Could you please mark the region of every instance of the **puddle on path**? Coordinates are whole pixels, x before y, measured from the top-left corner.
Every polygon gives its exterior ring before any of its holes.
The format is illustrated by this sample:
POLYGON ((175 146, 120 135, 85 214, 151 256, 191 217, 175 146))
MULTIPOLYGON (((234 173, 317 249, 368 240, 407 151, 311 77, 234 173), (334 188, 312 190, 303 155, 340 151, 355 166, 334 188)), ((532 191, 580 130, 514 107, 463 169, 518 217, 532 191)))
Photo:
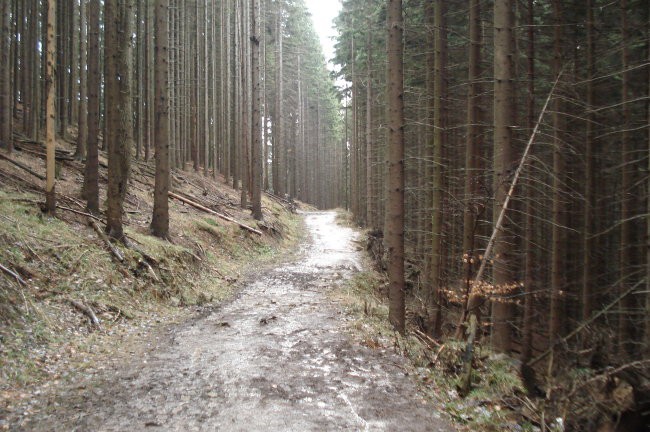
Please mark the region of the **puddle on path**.
POLYGON ((263 272, 244 289, 239 297, 214 313, 172 329, 167 343, 160 344, 152 353, 128 364, 114 366, 72 389, 63 389, 49 399, 50 408, 34 416, 24 427, 29 430, 92 430, 277 431, 452 431, 433 407, 420 400, 414 385, 398 365, 403 359, 389 353, 375 351, 352 342, 343 332, 344 315, 326 296, 327 288, 361 270, 361 261, 353 241, 357 236, 353 230, 335 225, 335 212, 306 213, 305 220, 312 238, 304 244, 295 261, 263 272))

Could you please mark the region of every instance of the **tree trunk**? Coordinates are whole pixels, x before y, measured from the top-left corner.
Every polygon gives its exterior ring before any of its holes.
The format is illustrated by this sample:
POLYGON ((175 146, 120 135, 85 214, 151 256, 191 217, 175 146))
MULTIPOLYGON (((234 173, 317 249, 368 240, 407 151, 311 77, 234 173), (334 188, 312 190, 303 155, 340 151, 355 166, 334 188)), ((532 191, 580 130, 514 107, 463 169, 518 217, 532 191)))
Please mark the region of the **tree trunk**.
POLYGON ((581 313, 583 321, 590 317, 593 309, 593 279, 592 256, 594 245, 592 237, 593 226, 595 181, 594 180, 594 134, 593 129, 594 115, 592 111, 594 107, 594 23, 593 0, 587 0, 587 88, 586 93, 587 102, 585 148, 585 173, 584 196, 583 243, 583 258, 582 263, 583 267, 581 301, 582 309, 581 313))
POLYGON ((155 0, 155 42, 154 51, 155 58, 154 81, 154 100, 155 110, 154 125, 155 163, 156 167, 154 193, 154 204, 151 228, 154 235, 161 238, 167 238, 169 234, 169 211, 168 199, 170 172, 169 159, 169 92, 168 87, 169 53, 168 45, 169 39, 168 25, 169 21, 169 0, 155 0))
POLYGON ((372 73, 373 62, 372 57, 372 40, 371 21, 368 17, 367 24, 367 39, 366 43, 367 61, 367 66, 366 77, 367 81, 366 92, 366 168, 366 222, 368 227, 372 228, 376 228, 377 224, 374 208, 377 199, 373 190, 373 173, 374 149, 372 127, 372 114, 373 96, 372 73))
POLYGON ((251 66, 252 78, 252 168, 252 209, 253 217, 257 220, 263 220, 261 201, 262 175, 263 171, 262 162, 262 153, 261 130, 262 125, 261 106, 260 56, 260 7, 259 0, 251 0, 251 26, 253 35, 251 39, 252 45, 252 62, 251 66))
MULTIPOLYGON (((496 221, 507 195, 509 183, 509 176, 514 164, 512 145, 513 110, 514 106, 513 93, 513 27, 513 0, 495 0, 494 7, 494 185, 495 197, 493 209, 493 220, 496 221)), ((494 245, 493 281, 495 290, 501 292, 513 284, 512 270, 510 266, 512 252, 510 248, 511 242, 510 225, 507 221, 496 235, 494 245)), ((512 309, 510 304, 497 298, 492 304, 492 348, 505 353, 510 350, 512 309)))
POLYGON ((282 154, 284 146, 283 127, 283 66, 283 54, 282 13, 283 15, 282 1, 278 1, 276 29, 276 79, 275 114, 273 124, 273 162, 276 168, 274 172, 275 175, 273 181, 274 191, 278 196, 283 196, 285 192, 284 183, 285 176, 283 171, 284 167, 284 162, 282 159, 282 154))
POLYGON ((56 207, 55 194, 55 161, 56 139, 56 111, 55 107, 56 87, 55 79, 56 75, 55 67, 56 39, 56 0, 48 0, 47 19, 47 56, 46 89, 47 98, 46 101, 46 174, 46 207, 47 211, 50 215, 54 215, 56 207))
POLYGON ((87 81, 86 65, 87 63, 87 48, 86 11, 86 0, 80 0, 80 34, 79 43, 80 65, 80 79, 79 83, 80 97, 80 101, 78 109, 78 132, 75 155, 79 159, 84 159, 86 156, 86 151, 88 136, 88 124, 87 81))
POLYGON ((387 74, 388 84, 386 97, 388 108, 387 116, 388 144, 388 157, 387 196, 385 227, 385 243, 388 257, 389 293, 389 321, 398 332, 404 333, 405 329, 404 232, 404 135, 403 38, 402 0, 387 0, 387 26, 388 30, 387 51, 388 66, 387 74))
MULTIPOLYGON (((481 149, 483 143, 481 127, 480 106, 481 87, 479 83, 480 77, 481 47, 481 31, 480 4, 478 0, 470 0, 469 19, 469 63, 468 74, 469 86, 467 98, 467 133, 465 155, 465 177, 464 192, 466 204, 464 209, 463 228, 463 280, 467 295, 472 292, 471 285, 475 265, 478 259, 475 242, 476 232, 482 211, 482 205, 479 201, 478 191, 481 149)), ((482 302, 482 296, 476 294, 468 298, 466 311, 475 315, 480 323, 481 317, 479 307, 482 302)), ((462 326, 459 326, 459 332, 462 332, 462 326)))
POLYGON ((124 238, 123 223, 122 217, 124 201, 127 191, 132 143, 133 123, 131 96, 130 46, 132 13, 132 0, 105 0, 105 83, 106 143, 108 150, 107 226, 108 236, 123 242, 124 238))
MULTIPOLYGON (((524 305, 524 311, 522 321, 522 347, 520 358, 524 365, 531 359, 533 346, 533 326, 535 299, 534 292, 536 288, 535 265, 535 218, 534 220, 536 198, 535 185, 528 181, 526 191, 525 229, 524 248, 524 288, 525 292, 524 305)), ((527 108, 527 131, 533 131, 535 124, 535 41, 534 18, 534 0, 528 0, 528 35, 527 58, 528 89, 527 108)), ((532 167, 532 161, 529 166, 529 171, 532 167)))
MULTIPOLYGON (((630 137, 631 115, 629 99, 629 61, 627 5, 627 0, 620 0, 621 24, 621 39, 622 43, 621 60, 623 72, 621 82, 622 126, 621 145, 621 179, 620 189, 621 205, 620 216, 621 224, 620 233, 619 276, 621 293, 626 292, 631 285, 634 270, 633 263, 633 246, 635 242, 633 225, 630 220, 633 215, 633 173, 632 175, 634 161, 633 148, 630 137)), ((619 304, 618 333, 618 341, 621 353, 625 355, 632 355, 634 351, 635 304, 633 295, 626 295, 619 304)))
POLYGON ((2 28, 0 32, 0 53, 1 57, 0 72, 0 144, 7 149, 8 153, 12 152, 13 148, 12 129, 13 113, 12 103, 13 95, 11 75, 12 65, 10 59, 12 34, 11 33, 11 1, 3 1, 1 7, 2 28))
MULTIPOLYGON (((646 290, 645 301, 645 320, 644 343, 643 352, 646 358, 650 358, 650 175, 646 180, 646 241, 646 282, 645 286, 646 290)), ((647 124, 650 125, 650 66, 647 69, 647 76, 648 100, 646 104, 646 116, 647 124)), ((647 56, 647 63, 650 64, 650 19, 647 23, 646 35, 648 43, 647 56)), ((647 167, 649 173, 650 171, 650 128, 648 128, 647 137, 647 154, 648 160, 647 167)), ((647 16, 650 16, 650 2, 647 6, 647 16)))
POLYGON ((442 279, 442 270, 445 260, 443 241, 443 189, 444 185, 443 174, 443 152, 446 145, 447 135, 445 129, 446 105, 446 80, 447 42, 445 16, 445 0, 436 0, 433 5, 434 25, 434 63, 433 94, 428 96, 433 100, 433 165, 432 206, 432 220, 431 225, 432 235, 430 277, 431 286, 428 303, 433 311, 432 321, 430 326, 433 334, 439 336, 442 323, 442 309, 441 305, 443 284, 442 279))
POLYGON ((95 214, 99 213, 98 157, 100 122, 100 87, 101 83, 100 64, 100 0, 90 0, 89 4, 88 53, 88 77, 87 84, 88 102, 87 117, 88 132, 85 169, 83 195, 87 202, 88 211, 95 214))
MULTIPOLYGON (((565 288, 566 243, 565 225, 566 217, 566 207, 564 203, 565 153, 565 147, 562 134, 564 126, 561 97, 556 96, 553 101, 553 188, 551 270, 551 301, 549 323, 549 343, 553 343, 556 338, 561 337, 565 323, 565 304, 563 292, 565 288)), ((562 50, 563 34, 561 4, 560 0, 553 0, 554 34, 554 54, 552 68, 554 76, 558 76, 562 68, 563 56, 562 50)))

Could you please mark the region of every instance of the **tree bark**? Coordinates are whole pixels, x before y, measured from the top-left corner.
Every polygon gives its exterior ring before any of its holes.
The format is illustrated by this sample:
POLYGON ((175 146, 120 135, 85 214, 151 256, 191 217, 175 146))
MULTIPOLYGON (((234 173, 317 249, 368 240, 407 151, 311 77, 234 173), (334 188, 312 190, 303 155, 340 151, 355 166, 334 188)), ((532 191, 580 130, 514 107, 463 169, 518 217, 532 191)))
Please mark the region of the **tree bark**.
POLYGON ((388 106, 387 118, 388 142, 388 157, 387 196, 385 227, 385 243, 388 257, 389 293, 389 321, 397 332, 404 333, 405 329, 404 232, 404 129, 403 38, 402 0, 387 0, 387 26, 388 30, 387 41, 387 74, 388 84, 386 97, 388 106))
POLYGON ((13 109, 12 105, 13 93, 11 75, 12 64, 10 59, 12 35, 11 28, 11 8, 12 2, 8 1, 3 1, 1 7, 2 28, 0 34, 0 53, 1 57, 0 72, 0 143, 10 154, 13 149, 12 129, 13 115, 13 109))
MULTIPOLYGON (((482 296, 478 295, 469 296, 475 265, 478 259, 475 242, 476 232, 482 210, 478 195, 479 173, 480 167, 481 147, 483 143, 480 121, 480 103, 481 87, 479 82, 480 78, 481 46, 481 33, 480 2, 476 0, 470 0, 469 19, 469 61, 468 74, 469 86, 467 98, 467 133, 465 153, 465 182, 464 186, 465 204, 463 222, 463 280, 468 294, 466 311, 471 314, 475 314, 479 323, 481 318, 479 306, 482 302, 482 296)), ((459 326, 459 333, 463 328, 459 326)))
POLYGON ((80 33, 79 44, 80 66, 79 82, 80 100, 78 111, 78 132, 75 155, 79 159, 84 159, 86 156, 88 133, 88 121, 87 84, 87 75, 86 71, 87 55, 87 39, 86 18, 86 0, 80 0, 80 33))
MULTIPOLYGON (((566 208, 564 202, 565 154, 566 149, 563 139, 564 126, 561 97, 556 96, 553 101, 553 184, 552 229, 551 268, 551 299, 549 323, 549 339, 551 344, 557 338, 562 336, 563 328, 565 324, 564 313, 565 304, 564 300, 566 261, 566 236, 565 232, 566 208)), ((560 0, 553 0, 554 38, 554 53, 552 67, 554 75, 558 76, 562 68, 563 57, 562 48, 563 29, 562 24, 562 13, 560 0)))
POLYGON ((273 150, 272 154, 273 160, 275 166, 273 184, 275 193, 280 196, 284 196, 285 191, 284 184, 284 162, 282 158, 282 154, 284 146, 283 125, 283 99, 284 95, 283 80, 283 50, 282 13, 283 15, 282 1, 277 2, 276 39, 276 76, 275 115, 273 121, 273 150))
POLYGON ((582 320, 588 319, 592 313, 593 305, 593 278, 592 257, 594 242, 592 236, 594 212, 594 194, 595 190, 594 171, 594 133, 593 129, 594 116, 593 112, 594 104, 594 75, 595 71, 594 54, 594 23, 593 0, 587 0, 587 73, 586 103, 587 103, 585 142, 585 173, 584 196, 583 243, 583 254, 582 267, 583 265, 581 300, 581 309, 582 320))
POLYGON ((257 220, 262 220, 263 216, 262 211, 261 199, 262 177, 263 168, 262 165, 262 153, 261 130, 262 125, 261 106, 260 56, 260 7, 259 0, 251 0, 251 26, 253 35, 251 39, 252 45, 252 59, 251 63, 252 81, 252 171, 252 211, 253 217, 257 220))
POLYGON ((48 0, 47 19, 47 45, 46 88, 47 99, 46 100, 46 163, 46 207, 47 211, 50 215, 54 215, 56 210, 55 191, 55 161, 56 139, 56 111, 55 107, 56 87, 55 52, 56 54, 56 0, 48 0))
MULTIPOLYGON (((534 220, 536 197, 535 185, 529 180, 526 186, 525 234, 524 241, 524 288, 525 292, 524 305, 524 311, 522 321, 522 349, 519 357, 524 364, 531 359, 533 347, 533 336, 535 296, 534 292, 536 288, 537 279, 535 275, 535 220, 534 220)), ((528 35, 527 58, 528 89, 527 108, 527 130, 532 131, 535 126, 535 42, 534 19, 534 0, 528 0, 528 35)), ((533 167, 533 161, 529 165, 529 170, 533 167)))
POLYGON ((132 143, 133 123, 131 97, 130 42, 131 34, 132 0, 105 0, 105 88, 106 138, 108 149, 107 227, 109 237, 119 240, 124 241, 123 219, 122 221, 124 200, 127 192, 132 143))
POLYGON ((87 117, 88 133, 83 191, 83 196, 86 200, 88 211, 95 214, 99 213, 98 157, 100 122, 100 82, 101 78, 100 69, 100 47, 99 43, 100 37, 100 0, 90 0, 89 4, 88 53, 88 77, 87 84, 88 102, 87 117))
MULTIPOLYGON (((513 104, 513 78, 513 4, 513 0, 495 0, 494 7, 494 171, 493 188, 495 192, 493 219, 496 221, 507 195, 509 180, 509 175, 514 163, 512 146, 513 104)), ((512 271, 510 267, 511 245, 510 224, 506 222, 496 234, 494 245, 493 285, 496 292, 492 295, 496 298, 492 303, 492 348, 505 353, 510 350, 512 309, 510 304, 501 299, 498 293, 509 289, 513 281, 512 271)))
POLYGON ((151 229, 154 235, 161 238, 167 238, 169 234, 169 210, 168 197, 170 178, 169 149, 169 97, 168 82, 169 60, 169 34, 168 30, 169 16, 169 0, 155 0, 155 30, 154 53, 155 57, 154 82, 154 103, 155 107, 154 128, 155 158, 156 171, 155 175, 153 215, 151 225, 151 229))
POLYGON ((433 311, 430 327, 434 336, 439 336, 442 323, 442 304, 441 306, 443 284, 442 279, 442 270, 445 260, 445 255, 443 241, 443 194, 444 182, 443 178, 444 170, 443 152, 446 145, 447 137, 445 126, 446 108, 445 108, 447 92, 446 83, 447 41, 445 17, 445 0, 436 0, 433 5, 434 23, 434 63, 433 94, 428 96, 433 100, 433 166, 432 205, 432 218, 431 222, 432 240, 430 275, 431 288, 428 303, 433 311))
MULTIPOLYGON (((620 285, 619 292, 625 292, 631 284, 634 270, 633 263, 633 246, 635 242, 633 226, 631 220, 634 210, 633 193, 633 165, 634 161, 633 148, 630 137, 631 113, 629 99, 630 75, 627 71, 629 67, 628 7, 627 0, 620 0, 621 24, 621 63, 623 71, 621 82, 622 126, 621 145, 621 178, 620 190, 621 204, 620 217, 621 223, 620 234, 619 275, 620 285)), ((634 355, 635 313, 635 306, 634 296, 630 295, 622 298, 619 306, 618 325, 618 340, 621 355, 634 355)))
POLYGON ((375 228, 377 224, 374 209, 376 198, 373 189, 373 175, 374 149, 372 127, 372 112, 373 98, 372 69, 373 65, 372 60, 372 40, 371 21, 368 17, 367 24, 367 39, 366 43, 367 61, 367 66, 366 77, 367 81, 366 90, 366 144, 365 148, 366 152, 366 190, 365 194, 366 202, 366 223, 368 227, 375 228))

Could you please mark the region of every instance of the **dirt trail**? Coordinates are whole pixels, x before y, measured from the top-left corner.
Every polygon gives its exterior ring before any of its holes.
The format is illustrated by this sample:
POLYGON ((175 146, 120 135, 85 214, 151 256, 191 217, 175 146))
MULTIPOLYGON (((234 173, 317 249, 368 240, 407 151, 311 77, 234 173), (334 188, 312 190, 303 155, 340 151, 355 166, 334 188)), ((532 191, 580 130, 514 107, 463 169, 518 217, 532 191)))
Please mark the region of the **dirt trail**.
POLYGON ((35 430, 64 430, 123 431, 127 430, 315 431, 345 430, 392 431, 453 431, 431 405, 420 400, 414 385, 399 366, 403 360, 395 355, 366 348, 351 341, 343 332, 345 315, 325 297, 328 287, 358 271, 361 264, 353 242, 355 232, 335 225, 333 211, 305 215, 312 239, 304 244, 295 261, 271 270, 264 270, 245 288, 237 299, 208 315, 171 329, 150 352, 125 364, 108 366, 106 370, 78 382, 70 388, 59 389, 43 401, 47 406, 33 415, 18 429, 35 430))

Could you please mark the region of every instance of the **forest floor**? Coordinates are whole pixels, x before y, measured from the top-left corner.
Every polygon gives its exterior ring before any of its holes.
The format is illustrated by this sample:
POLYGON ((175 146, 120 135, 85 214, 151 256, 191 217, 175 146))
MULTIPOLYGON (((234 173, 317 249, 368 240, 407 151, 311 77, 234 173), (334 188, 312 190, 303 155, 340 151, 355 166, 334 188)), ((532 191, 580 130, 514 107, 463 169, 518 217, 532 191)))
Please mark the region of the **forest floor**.
MULTIPOLYGON (((351 294, 351 287, 369 268, 354 230, 334 225, 335 212, 294 215, 294 205, 272 196, 264 196, 264 222, 259 224, 239 204, 239 192, 190 170, 173 171, 173 190, 180 195, 261 231, 261 236, 175 200, 170 200, 171 242, 161 241, 149 235, 153 164, 134 160, 126 206, 126 234, 133 247, 117 246, 125 259, 116 259, 89 224, 80 195, 84 164, 70 157, 71 143, 61 141, 57 173, 57 218, 43 216, 43 181, 23 168, 39 173, 43 171, 43 150, 38 143, 19 140, 19 147, 10 158, 24 168, 0 159, 0 264, 11 272, 0 272, 0 430, 174 430, 180 428, 191 430, 453 430, 441 416, 442 408, 426 401, 417 389, 408 360, 393 345, 393 335, 382 343, 365 340, 357 324, 358 298, 351 294)), ((100 198, 104 201, 107 174, 104 155, 100 155, 100 198)), ((103 229, 102 216, 94 221, 103 229)))
POLYGON ((161 327, 142 338, 135 337, 80 374, 61 380, 14 407, 9 417, 12 428, 30 430, 75 430, 362 430, 454 431, 441 416, 441 409, 433 406, 422 397, 408 373, 407 360, 389 347, 371 346, 350 335, 352 316, 344 311, 344 303, 339 294, 345 290, 346 282, 366 266, 355 240, 354 230, 335 225, 335 212, 312 212, 305 215, 310 236, 302 241, 298 253, 281 264, 267 265, 250 275, 240 294, 235 299, 215 308, 211 308, 184 322, 161 327))

